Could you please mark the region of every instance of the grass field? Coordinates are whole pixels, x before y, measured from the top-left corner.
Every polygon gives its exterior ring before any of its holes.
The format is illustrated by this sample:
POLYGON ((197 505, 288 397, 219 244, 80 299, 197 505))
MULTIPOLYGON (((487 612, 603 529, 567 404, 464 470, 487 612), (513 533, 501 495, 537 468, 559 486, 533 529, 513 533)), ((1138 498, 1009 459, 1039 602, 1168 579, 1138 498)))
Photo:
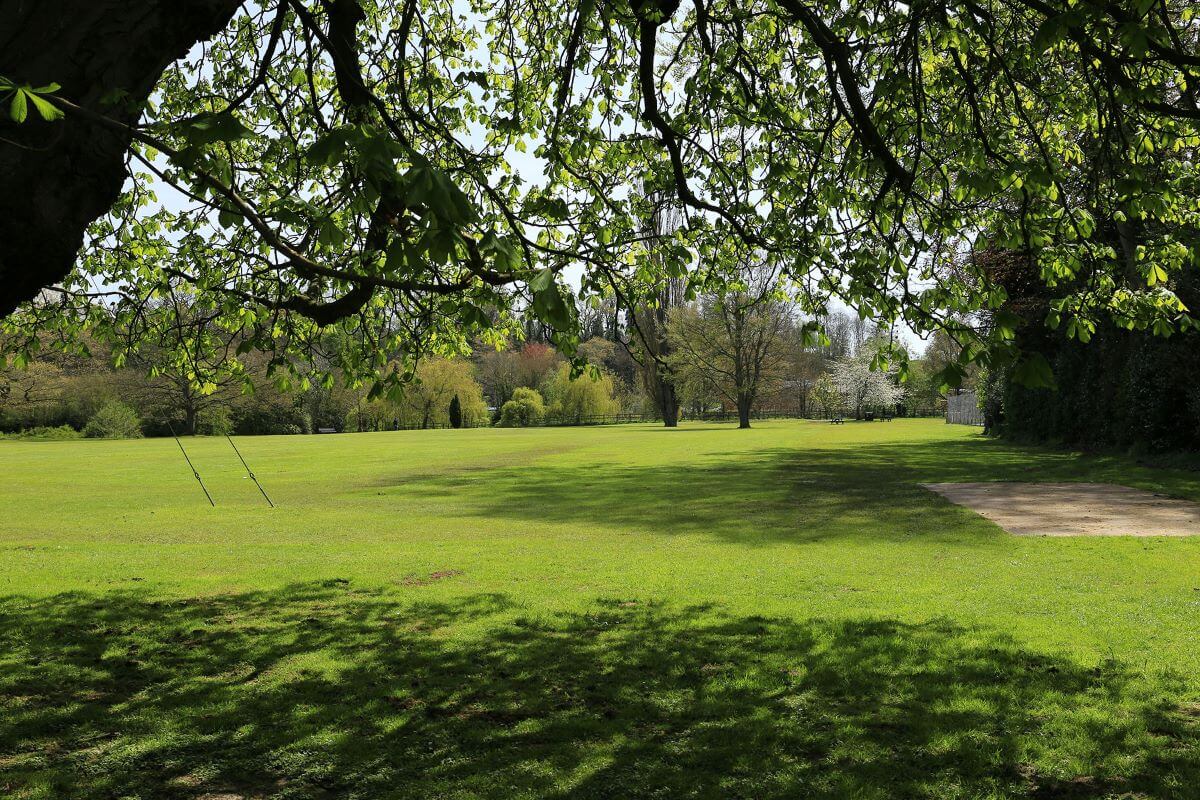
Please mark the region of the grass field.
POLYGON ((1200 798, 1200 539, 1018 538, 920 488, 917 483, 989 479, 1110 481, 1200 500, 1200 473, 1007 445, 938 421, 897 421, 885 424, 758 423, 750 432, 723 426, 444 431, 238 439, 239 446, 279 507, 268 509, 224 439, 185 443, 218 504, 210 509, 172 440, 0 443, 0 796, 19 798, 677 798, 1003 798, 1200 798))

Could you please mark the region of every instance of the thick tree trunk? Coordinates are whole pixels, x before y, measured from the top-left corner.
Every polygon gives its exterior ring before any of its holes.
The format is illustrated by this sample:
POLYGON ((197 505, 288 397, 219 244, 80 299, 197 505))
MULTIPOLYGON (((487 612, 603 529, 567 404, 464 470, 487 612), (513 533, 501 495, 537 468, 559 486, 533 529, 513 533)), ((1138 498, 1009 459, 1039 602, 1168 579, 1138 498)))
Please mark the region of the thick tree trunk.
POLYGON ((659 408, 661 417, 665 427, 671 428, 678 427, 679 415, 679 402, 674 383, 662 380, 659 393, 659 408))
POLYGON ((737 409, 740 429, 746 429, 751 428, 750 419, 752 404, 752 398, 745 396, 739 396, 737 399, 737 409))
MULTIPOLYGON (((0 0, 0 76, 35 87, 58 82, 62 98, 132 125, 140 115, 140 106, 150 95, 165 69, 196 45, 224 28, 245 0, 0 0)), ((88 225, 110 209, 126 178, 125 158, 130 138, 73 117, 45 124, 31 107, 26 123, 13 123, 4 107, 0 112, 0 319, 12 312, 18 303, 36 297, 40 290, 59 281, 72 269, 88 225)))

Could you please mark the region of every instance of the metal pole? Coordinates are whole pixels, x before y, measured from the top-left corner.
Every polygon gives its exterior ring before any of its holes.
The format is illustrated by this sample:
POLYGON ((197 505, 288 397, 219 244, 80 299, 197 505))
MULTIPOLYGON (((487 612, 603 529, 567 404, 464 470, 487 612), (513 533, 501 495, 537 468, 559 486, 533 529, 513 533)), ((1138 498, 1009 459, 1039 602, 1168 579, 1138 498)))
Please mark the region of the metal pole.
POLYGON ((240 461, 246 469, 248 475, 258 488, 268 503, 270 507, 274 508, 274 504, 260 483, 236 446, 232 441, 231 437, 226 435, 227 440, 238 456, 240 461))
POLYGON ((215 507, 215 503, 212 498, 209 492, 205 486, 198 472, 190 460, 180 440, 174 431, 173 427, 168 420, 168 426, 188 465, 205 494, 211 506, 215 507))

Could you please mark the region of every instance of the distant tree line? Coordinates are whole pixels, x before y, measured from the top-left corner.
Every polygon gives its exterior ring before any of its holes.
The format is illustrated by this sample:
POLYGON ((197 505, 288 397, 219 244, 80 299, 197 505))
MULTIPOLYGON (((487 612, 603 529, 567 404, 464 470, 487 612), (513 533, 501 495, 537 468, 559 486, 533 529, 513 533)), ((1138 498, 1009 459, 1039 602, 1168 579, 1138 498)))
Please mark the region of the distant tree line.
MULTIPOLYGON (((236 370, 223 370, 219 357, 204 365, 177 358, 180 349, 164 341, 180 331, 162 330, 162 346, 152 340, 128 351, 94 340, 71 352, 46 345, 32 361, 0 368, 0 432, 124 437, 142 435, 304 434, 321 430, 364 431, 422 428, 577 424, 625 415, 677 424, 678 419, 728 413, 746 427, 754 414, 776 410, 803 416, 862 416, 872 410, 883 413, 934 413, 942 400, 932 377, 954 350, 936 337, 924 357, 908 361, 908 381, 901 383, 897 368, 872 368, 873 355, 890 337, 868 321, 841 312, 805 321, 777 291, 773 276, 763 271, 736 290, 701 294, 687 301, 679 284, 663 287, 661 306, 622 310, 615 302, 579 309, 582 329, 589 335, 578 350, 587 365, 582 370, 531 327, 523 336, 499 343, 478 341, 472 351, 458 356, 420 358, 410 378, 378 392, 373 385, 314 380, 293 363, 286 369, 264 351, 243 355, 236 370)), ((187 321, 187 336, 226 337, 214 352, 237 349, 240 343, 191 310, 173 307, 163 319, 187 321)), ((336 362, 337 342, 331 342, 324 359, 336 362)))

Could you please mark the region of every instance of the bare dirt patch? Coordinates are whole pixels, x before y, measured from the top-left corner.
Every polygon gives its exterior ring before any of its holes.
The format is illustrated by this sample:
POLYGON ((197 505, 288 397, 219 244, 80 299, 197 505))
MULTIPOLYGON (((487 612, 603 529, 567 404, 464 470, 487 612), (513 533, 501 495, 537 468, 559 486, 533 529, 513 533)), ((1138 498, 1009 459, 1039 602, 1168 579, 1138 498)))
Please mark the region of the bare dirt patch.
POLYGON ((405 576, 400 582, 406 586, 425 586, 438 581, 455 577, 461 575, 462 571, 454 569, 441 570, 430 573, 427 577, 412 575, 405 576))
POLYGON ((1011 534, 1029 536, 1177 536, 1200 535, 1200 504, 1118 485, 1090 483, 1040 483, 985 482, 921 484, 954 503, 970 509, 999 525, 1011 534))

